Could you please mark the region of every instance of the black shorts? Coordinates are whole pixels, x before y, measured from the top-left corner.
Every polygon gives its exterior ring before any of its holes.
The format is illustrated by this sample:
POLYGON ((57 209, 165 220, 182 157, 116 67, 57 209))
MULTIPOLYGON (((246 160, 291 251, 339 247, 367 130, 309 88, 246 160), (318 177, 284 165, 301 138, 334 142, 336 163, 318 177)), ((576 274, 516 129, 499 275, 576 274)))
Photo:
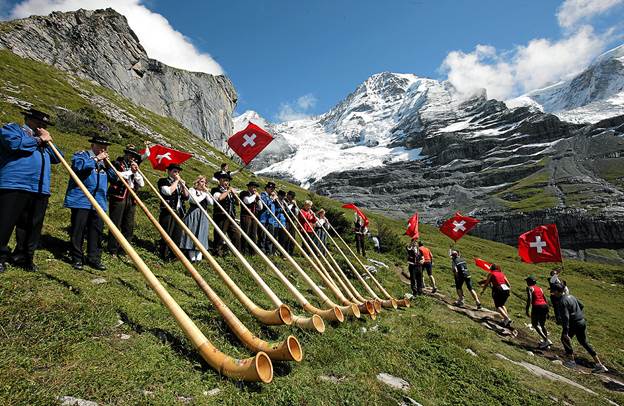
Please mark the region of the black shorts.
POLYGON ((422 269, 427 272, 428 275, 431 276, 432 276, 432 263, 430 262, 426 262, 422 264, 422 269))
POLYGON ((500 307, 504 306, 506 302, 510 295, 510 290, 505 290, 497 288, 493 288, 492 291, 492 296, 495 306, 496 307, 500 307))
POLYGON ((541 325, 545 324, 549 311, 549 305, 533 305, 531 313, 531 321, 532 325, 541 325))
POLYGON ((473 290, 471 279, 471 276, 468 274, 457 273, 456 275, 455 273, 455 285, 456 289, 462 289, 463 284, 465 283, 468 290, 473 290))

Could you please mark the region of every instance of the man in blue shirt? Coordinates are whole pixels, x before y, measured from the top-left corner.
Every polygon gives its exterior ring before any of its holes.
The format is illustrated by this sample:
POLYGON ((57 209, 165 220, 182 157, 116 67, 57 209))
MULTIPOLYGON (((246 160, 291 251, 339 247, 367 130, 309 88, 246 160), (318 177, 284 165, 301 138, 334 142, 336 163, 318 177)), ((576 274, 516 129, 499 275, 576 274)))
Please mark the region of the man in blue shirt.
MULTIPOLYGON (((259 195, 262 202, 262 209, 260 213, 259 219, 262 224, 273 237, 275 237, 277 223, 271 213, 275 214, 276 210, 276 205, 275 200, 277 196, 275 192, 276 184, 270 180, 265 186, 265 190, 259 195)), ((275 249, 272 242, 266 233, 262 233, 260 240, 261 247, 266 255, 274 255, 275 249)))
POLYGON ((10 258, 15 265, 30 271, 36 271, 37 267, 33 262, 34 252, 38 245, 50 194, 50 182, 51 164, 60 163, 48 144, 52 139, 46 127, 53 124, 48 114, 34 109, 30 109, 23 112, 25 123, 22 127, 14 123, 7 124, 0 129, 0 274, 6 269, 6 263, 10 258), (16 246, 11 259, 8 244, 14 229, 16 229, 16 246))
MULTIPOLYGON (((71 247, 70 252, 72 259, 72 264, 75 269, 83 269, 84 258, 83 253, 83 244, 85 237, 87 240, 87 251, 86 264, 97 270, 105 270, 106 268, 101 261, 101 241, 103 233, 103 221, 98 215, 92 204, 75 182, 70 178, 63 206, 71 209, 71 247)), ((72 158, 72 168, 102 209, 107 210, 107 195, 108 183, 118 180, 114 170, 109 166, 107 148, 111 144, 109 140, 97 134, 93 134, 90 140, 92 149, 75 153, 72 158)))

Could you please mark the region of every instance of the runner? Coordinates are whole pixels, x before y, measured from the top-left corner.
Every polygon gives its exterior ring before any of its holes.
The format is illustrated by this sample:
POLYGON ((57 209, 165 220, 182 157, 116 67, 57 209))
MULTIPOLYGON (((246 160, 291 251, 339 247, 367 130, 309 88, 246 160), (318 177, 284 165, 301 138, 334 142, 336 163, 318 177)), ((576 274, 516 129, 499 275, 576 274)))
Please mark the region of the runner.
POLYGON ((563 365, 574 369, 576 365, 571 339, 576 336, 578 341, 592 357, 595 362, 595 367, 592 371, 596 373, 607 372, 609 371, 601 362, 596 352, 587 341, 586 332, 586 322, 583 310, 583 304, 576 298, 569 294, 565 293, 565 286, 562 284, 556 284, 551 287, 551 294, 558 298, 558 311, 561 318, 562 332, 561 341, 569 358, 563 365))
POLYGON ((531 318, 531 322, 533 327, 543 340, 539 344, 539 348, 544 349, 549 347, 553 343, 549 340, 547 330, 545 325, 549 310, 548 302, 547 302, 543 291, 537 284, 537 280, 535 276, 531 275, 526 278, 527 288, 526 315, 531 318))
POLYGON ((466 262, 460 257, 460 253, 455 250, 451 250, 450 255, 452 259, 451 267, 453 271, 455 280, 455 285, 458 297, 458 298, 453 304, 460 307, 464 307, 464 294, 462 288, 465 282, 467 288, 474 299, 478 309, 482 308, 478 295, 473 288, 470 274, 466 262))
POLYGON ((427 272, 428 276, 432 286, 432 290, 431 293, 436 293, 437 289, 436 282, 432 274, 433 256, 429 248, 425 247, 423 241, 418 242, 419 249, 421 253, 423 258, 423 262, 422 266, 423 270, 427 272))
POLYGON ((496 309, 503 318, 503 326, 507 327, 511 325, 512 321, 509 317, 505 304, 509 297, 511 287, 509 282, 499 266, 493 263, 490 267, 490 271, 486 279, 478 283, 483 286, 481 294, 482 296, 488 286, 492 286, 492 296, 496 309))

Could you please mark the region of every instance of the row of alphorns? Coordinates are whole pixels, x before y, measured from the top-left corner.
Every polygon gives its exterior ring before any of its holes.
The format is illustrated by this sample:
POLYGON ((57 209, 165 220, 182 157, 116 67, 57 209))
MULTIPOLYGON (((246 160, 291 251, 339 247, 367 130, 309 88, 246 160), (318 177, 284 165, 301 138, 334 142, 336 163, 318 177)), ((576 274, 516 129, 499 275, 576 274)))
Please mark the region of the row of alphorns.
MULTIPOLYGON (((251 216, 262 230, 317 296, 322 308, 313 306, 231 217, 229 219, 249 244, 294 297, 303 310, 312 316, 295 314, 290 307, 284 304, 224 233, 202 206, 198 204, 199 208, 257 284, 277 308, 271 310, 263 309, 252 301, 236 284, 167 203, 147 177, 143 176, 146 183, 207 260, 209 264, 241 304, 260 322, 266 325, 293 325, 321 333, 325 332, 325 321, 342 323, 346 317, 361 318, 363 313, 374 319, 383 308, 409 307, 409 300, 395 300, 371 273, 331 225, 329 229, 358 262, 361 268, 383 297, 379 296, 366 281, 341 248, 336 239, 329 233, 330 241, 344 259, 367 293, 361 294, 346 276, 325 244, 316 245, 306 233, 302 233, 297 226, 291 228, 297 232, 303 244, 298 243, 295 235, 286 234, 339 303, 328 297, 255 216, 251 216)), ((235 359, 223 353, 213 346, 196 325, 170 295, 90 193, 54 145, 50 143, 51 148, 73 180, 78 185, 121 246, 154 291, 173 316, 180 327, 207 363, 221 374, 232 378, 251 381, 271 382, 273 375, 272 360, 300 362, 303 358, 303 350, 297 338, 290 335, 281 343, 269 343, 255 336, 236 316, 203 278, 122 176, 115 170, 135 201, 157 230, 175 255, 182 263, 240 341, 256 355, 246 359, 235 359)), ((295 225, 296 217, 282 206, 290 222, 295 225)), ((245 205, 241 204, 242 209, 249 210, 245 205)))

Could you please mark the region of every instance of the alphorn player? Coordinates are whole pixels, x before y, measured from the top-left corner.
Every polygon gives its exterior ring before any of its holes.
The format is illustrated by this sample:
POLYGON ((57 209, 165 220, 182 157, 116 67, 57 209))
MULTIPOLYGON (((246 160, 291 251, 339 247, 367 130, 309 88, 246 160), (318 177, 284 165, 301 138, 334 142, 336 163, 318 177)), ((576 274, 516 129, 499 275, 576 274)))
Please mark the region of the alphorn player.
MULTIPOLYGON (((240 224, 245 234, 249 236, 254 243, 257 243, 258 239, 257 223, 254 220, 252 216, 257 216, 262 207, 262 203, 260 199, 260 195, 257 190, 259 184, 253 180, 247 183, 247 190, 240 192, 239 198, 249 210, 249 211, 242 209, 240 212, 240 224)), ((254 251, 250 245, 244 238, 241 242, 242 253, 249 255, 253 255, 254 251)))
MULTIPOLYGON (((230 186, 231 176, 226 173, 219 175, 219 184, 210 191, 213 197, 219 204, 214 206, 213 213, 213 218, 218 227, 226 234, 238 250, 240 250, 240 234, 237 228, 229 220, 224 211, 233 219, 236 217, 236 198, 233 194, 237 192, 230 186)), ((218 256, 223 254, 225 243, 221 238, 219 234, 215 232, 214 236, 215 254, 218 256)))
POLYGON ((0 128, 0 273, 4 272, 9 258, 17 266, 29 271, 36 271, 37 268, 33 261, 34 253, 39 241, 50 194, 50 184, 51 164, 60 163, 48 145, 52 138, 46 127, 53 124, 48 114, 32 108, 23 112, 25 124, 21 126, 13 122, 0 128), (14 229, 16 229, 16 245, 11 258, 8 246, 9 241, 14 229))
MULTIPOLYGON (((277 222, 271 213, 276 214, 276 204, 277 195, 275 192, 276 184, 270 180, 266 185, 264 190, 260 195, 263 207, 262 208, 259 219, 262 224, 269 232, 271 236, 276 237, 277 222)), ((270 255, 274 255, 275 249, 271 240, 264 232, 260 238, 261 242, 261 246, 265 254, 270 255)))
MULTIPOLYGON (((167 168, 168 177, 159 179, 157 184, 159 192, 165 201, 173 208, 180 218, 184 218, 185 212, 184 202, 189 199, 188 189, 184 186, 184 182, 180 176, 180 172, 184 169, 178 164, 172 163, 167 168)), ((173 217, 162 202, 160 203, 159 223, 175 243, 179 245, 182 235, 182 231, 173 217)), ((164 261, 175 257, 174 255, 162 237, 159 243, 159 252, 160 256, 164 261)))
MULTIPOLYGON (((109 216, 113 222, 120 230, 126 239, 131 242, 133 237, 135 222, 136 203, 121 180, 112 181, 108 191, 109 201, 109 216)), ((117 170, 135 192, 144 186, 144 180, 139 170, 139 165, 141 161, 141 154, 135 149, 134 145, 128 145, 124 151, 124 155, 117 158, 113 163, 117 170)), ((120 252, 119 243, 109 231, 108 242, 108 252, 114 256, 120 252)))
MULTIPOLYGON (((188 190, 190 206, 183 220, 185 225, 189 228, 206 249, 209 247, 209 236, 210 226, 209 221, 200 209, 200 207, 207 211, 208 206, 214 203, 207 187, 207 180, 205 176, 199 175, 193 183, 193 187, 188 190)), ((180 242, 180 247, 185 253, 192 263, 198 262, 202 260, 203 254, 195 245, 191 237, 183 232, 180 242)))
MULTIPOLYGON (((73 267, 79 270, 83 269, 83 263, 97 270, 107 270, 101 260, 101 244, 103 233, 103 221, 89 200, 73 179, 70 178, 65 196, 64 207, 71 209, 71 246, 70 251, 73 267), (86 262, 83 253, 83 245, 86 237, 87 243, 87 251, 86 262)), ((71 168, 85 185, 100 207, 105 211, 107 210, 107 191, 109 181, 117 181, 117 176, 112 168, 108 164, 108 146, 112 144, 106 137, 96 134, 92 134, 90 141, 92 148, 73 154, 71 168)))
MULTIPOLYGON (((288 191, 286 194, 285 204, 284 207, 293 218, 297 218, 299 209, 295 200, 296 194, 294 191, 288 191)), ((293 255, 295 246, 294 242, 289 239, 285 247, 289 255, 293 255)), ((295 225, 290 222, 286 222, 286 231, 294 236, 295 234, 295 225)))

